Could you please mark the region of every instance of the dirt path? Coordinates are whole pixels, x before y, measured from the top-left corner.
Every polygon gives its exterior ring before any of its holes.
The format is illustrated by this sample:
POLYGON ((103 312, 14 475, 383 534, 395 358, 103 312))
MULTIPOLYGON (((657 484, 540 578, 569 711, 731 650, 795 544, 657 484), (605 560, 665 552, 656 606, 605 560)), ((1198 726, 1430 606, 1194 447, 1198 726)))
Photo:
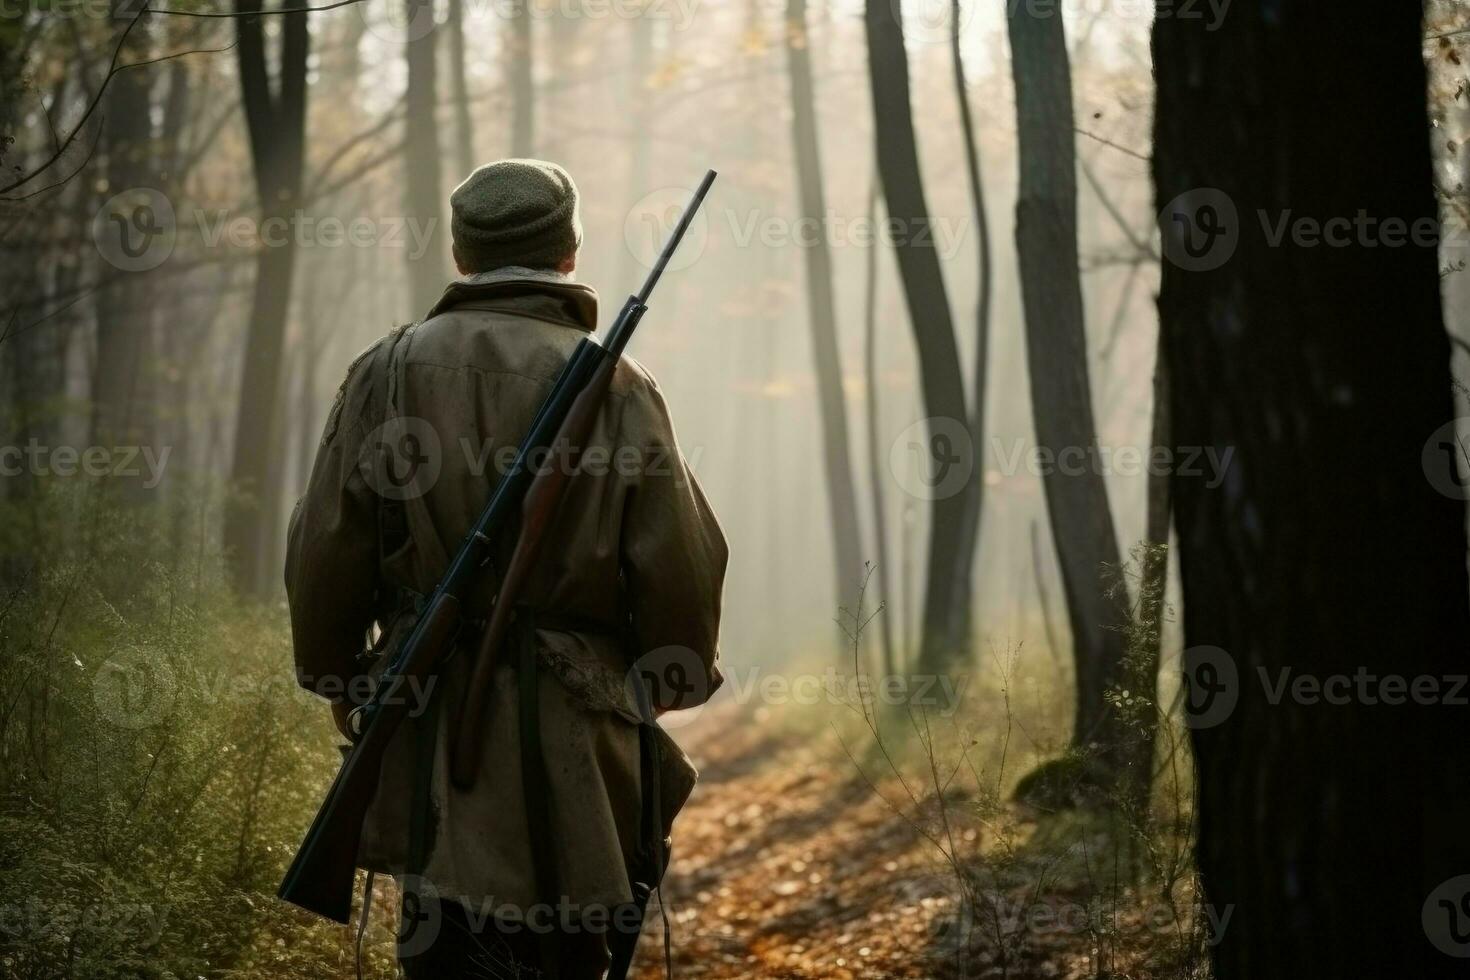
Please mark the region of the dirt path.
MULTIPOLYGON (((1177 953, 1189 933, 1174 910, 1110 875, 1104 865, 1114 846, 1094 818, 1066 814, 1044 818, 1011 801, 982 818, 959 780, 947 785, 944 817, 922 773, 905 772, 912 800, 873 750, 874 742, 858 725, 846 746, 828 720, 797 708, 749 708, 726 702, 673 733, 701 771, 700 784, 675 826, 674 862, 665 883, 670 915, 675 976, 686 978, 907 978, 997 980, 1072 980, 1107 975, 1147 979, 1206 975, 1177 953), (930 834, 948 834, 964 858, 979 907, 974 927, 960 928, 958 880, 935 846, 913 825, 921 818, 930 834), (978 858, 996 847, 1003 835, 1010 861, 978 858)), ((636 976, 641 980, 663 977, 662 931, 656 917, 645 931, 636 976)))
MULTIPOLYGON (((831 729, 808 736, 770 721, 768 715, 727 704, 674 733, 701 771, 698 789, 676 824, 674 861, 666 883, 677 977, 925 977, 934 975, 935 932, 953 902, 932 850, 871 790, 831 729)), ((645 934, 638 978, 648 980, 663 976, 662 930, 655 925, 645 934)))

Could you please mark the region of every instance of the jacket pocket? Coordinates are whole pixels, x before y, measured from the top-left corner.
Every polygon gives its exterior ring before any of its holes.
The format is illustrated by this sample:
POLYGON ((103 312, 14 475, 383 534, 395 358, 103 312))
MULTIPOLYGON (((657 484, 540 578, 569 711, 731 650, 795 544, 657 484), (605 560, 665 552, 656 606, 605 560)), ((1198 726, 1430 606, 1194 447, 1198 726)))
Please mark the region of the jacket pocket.
POLYGON ((655 735, 659 751, 660 767, 660 799, 662 834, 665 838, 670 836, 675 818, 687 802, 698 780, 698 771, 676 741, 656 723, 650 726, 655 735))

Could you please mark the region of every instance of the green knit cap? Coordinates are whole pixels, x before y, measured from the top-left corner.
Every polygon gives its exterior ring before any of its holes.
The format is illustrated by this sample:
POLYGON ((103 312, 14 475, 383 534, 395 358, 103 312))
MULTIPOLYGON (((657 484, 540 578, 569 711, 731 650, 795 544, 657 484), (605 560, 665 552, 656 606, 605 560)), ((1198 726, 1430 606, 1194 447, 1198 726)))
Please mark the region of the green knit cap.
POLYGON ((577 188, 569 174, 557 164, 531 159, 505 159, 478 168, 456 188, 450 197, 452 239, 466 271, 477 272, 512 265, 550 269, 580 247, 582 237, 577 188))

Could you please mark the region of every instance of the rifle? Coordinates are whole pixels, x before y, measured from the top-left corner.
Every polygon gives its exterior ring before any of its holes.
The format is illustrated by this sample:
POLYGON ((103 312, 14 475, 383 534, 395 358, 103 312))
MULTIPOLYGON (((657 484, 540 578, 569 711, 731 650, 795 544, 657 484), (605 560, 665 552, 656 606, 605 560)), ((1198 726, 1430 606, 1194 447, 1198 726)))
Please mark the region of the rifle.
POLYGON ((628 298, 603 341, 588 335, 574 350, 520 445, 514 461, 467 534, 410 633, 381 674, 369 699, 351 713, 356 737, 278 891, 278 897, 339 923, 348 923, 365 811, 377 792, 384 753, 409 710, 408 690, 426 690, 453 648, 461 626, 461 603, 490 559, 490 545, 517 515, 521 523, 514 556, 497 594, 463 712, 451 765, 456 785, 472 783, 482 730, 468 722, 483 710, 482 682, 493 671, 493 657, 513 610, 515 594, 523 582, 572 472, 548 458, 557 450, 562 462, 574 461, 601 404, 617 362, 647 308, 648 299, 717 175, 712 169, 706 173, 639 292, 628 298), (533 461, 543 454, 548 460, 539 466, 533 461))

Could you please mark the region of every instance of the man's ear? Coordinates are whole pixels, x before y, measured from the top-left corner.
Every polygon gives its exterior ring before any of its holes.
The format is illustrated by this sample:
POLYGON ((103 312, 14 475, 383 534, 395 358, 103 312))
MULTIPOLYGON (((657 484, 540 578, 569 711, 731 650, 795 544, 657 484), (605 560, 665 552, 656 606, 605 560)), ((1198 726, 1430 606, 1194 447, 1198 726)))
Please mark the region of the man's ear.
POLYGON ((575 271, 577 255, 575 250, 557 264, 555 271, 562 274, 569 274, 575 271))
POLYGON ((469 274, 466 270, 465 265, 461 258, 459 249, 457 243, 451 243, 451 248, 452 258, 457 271, 461 276, 465 276, 469 274))

